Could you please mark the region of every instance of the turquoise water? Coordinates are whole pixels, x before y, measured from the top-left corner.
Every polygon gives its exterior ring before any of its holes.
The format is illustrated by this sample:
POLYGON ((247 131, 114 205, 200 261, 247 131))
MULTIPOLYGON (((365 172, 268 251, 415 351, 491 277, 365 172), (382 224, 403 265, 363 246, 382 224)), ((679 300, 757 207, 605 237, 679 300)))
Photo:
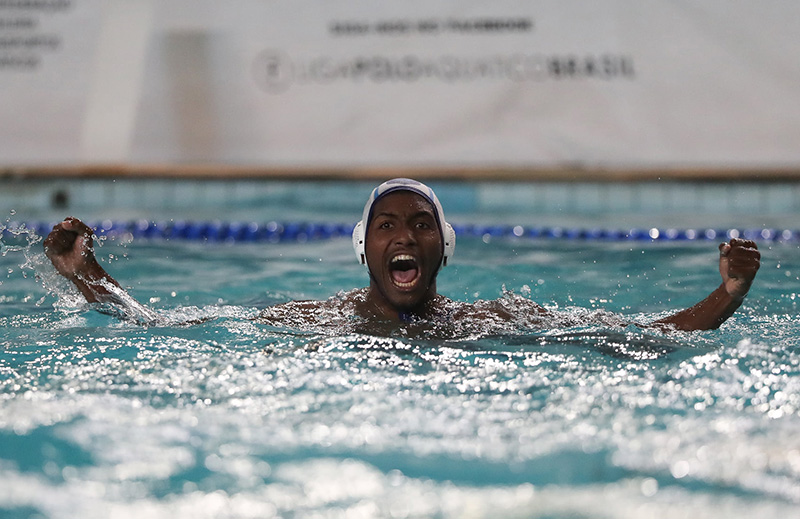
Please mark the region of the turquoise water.
MULTIPOLYGON (((325 298, 367 283, 366 272, 355 261, 348 239, 301 243, 231 245, 156 241, 105 241, 98 253, 108 269, 141 301, 170 318, 211 318, 195 326, 141 327, 87 309, 46 263, 36 238, 5 243, 0 263, 0 507, 1 517, 194 517, 572 517, 576 518, 679 517, 799 517, 800 503, 800 257, 797 244, 761 243, 763 265, 744 307, 718 331, 668 335, 640 329, 582 326, 565 329, 519 330, 498 336, 469 335, 451 340, 402 339, 271 327, 249 320, 263 307, 288 300, 325 298)), ((638 321, 648 321, 695 303, 719 284, 715 243, 584 242, 557 240, 460 240, 454 261, 440 276, 439 292, 458 300, 494 299, 512 293, 573 314, 602 308, 638 321)))

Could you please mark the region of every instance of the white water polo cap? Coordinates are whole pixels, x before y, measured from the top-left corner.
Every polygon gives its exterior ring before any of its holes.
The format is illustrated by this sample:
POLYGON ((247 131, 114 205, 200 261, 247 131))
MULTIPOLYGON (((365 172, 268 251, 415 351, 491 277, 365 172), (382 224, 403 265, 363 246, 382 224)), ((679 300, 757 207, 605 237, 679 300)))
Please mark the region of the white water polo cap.
POLYGON ((365 248, 366 231, 372 216, 373 208, 376 202, 390 193, 398 191, 410 191, 420 195, 430 203, 434 209, 437 222, 444 246, 443 259, 439 268, 448 264, 448 260, 453 255, 455 247, 455 232, 451 225, 445 221, 444 214, 442 206, 433 190, 426 185, 415 180, 404 178, 396 178, 383 183, 373 190, 364 208, 362 218, 355 227, 352 234, 353 244, 358 261, 367 266, 365 248))

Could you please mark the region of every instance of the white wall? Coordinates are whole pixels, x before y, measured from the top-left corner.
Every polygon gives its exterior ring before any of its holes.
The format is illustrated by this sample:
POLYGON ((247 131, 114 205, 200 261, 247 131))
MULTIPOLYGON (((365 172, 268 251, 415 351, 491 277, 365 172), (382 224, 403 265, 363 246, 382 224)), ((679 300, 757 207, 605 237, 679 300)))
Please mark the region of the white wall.
POLYGON ((800 167, 800 3, 792 0, 733 1, 621 0, 467 2, 463 0, 157 0, 0 0, 0 165, 218 163, 264 167, 427 167, 478 166, 649 168, 800 167))

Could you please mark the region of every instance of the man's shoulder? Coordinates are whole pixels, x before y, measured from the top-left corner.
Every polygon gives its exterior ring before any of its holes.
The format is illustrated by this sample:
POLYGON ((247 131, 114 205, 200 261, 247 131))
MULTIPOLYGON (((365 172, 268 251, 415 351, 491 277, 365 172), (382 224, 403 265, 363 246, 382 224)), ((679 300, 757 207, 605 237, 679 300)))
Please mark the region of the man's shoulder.
POLYGON ((521 313, 528 315, 542 315, 548 313, 545 308, 531 300, 519 297, 511 299, 507 297, 491 300, 478 300, 474 302, 465 302, 455 301, 440 295, 441 299, 437 305, 438 311, 446 314, 455 319, 487 319, 497 321, 516 321, 521 313))
POLYGON ((297 326, 323 323, 335 317, 339 318, 354 314, 354 306, 359 299, 363 297, 363 289, 357 289, 345 292, 341 292, 325 300, 298 300, 277 304, 266 308, 260 312, 256 320, 269 324, 297 326))

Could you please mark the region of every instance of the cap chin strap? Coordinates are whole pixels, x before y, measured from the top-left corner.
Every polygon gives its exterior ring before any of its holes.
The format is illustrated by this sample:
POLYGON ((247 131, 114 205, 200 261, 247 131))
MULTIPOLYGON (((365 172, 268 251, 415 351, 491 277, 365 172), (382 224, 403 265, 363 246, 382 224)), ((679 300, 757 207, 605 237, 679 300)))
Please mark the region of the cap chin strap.
MULTIPOLYGON (((363 265, 367 265, 365 249, 365 233, 364 224, 363 220, 357 223, 352 234, 352 240, 357 259, 363 265)), ((448 223, 444 222, 444 228, 442 233, 444 244, 443 260, 439 268, 447 265, 454 252, 456 235, 452 226, 448 223)))

